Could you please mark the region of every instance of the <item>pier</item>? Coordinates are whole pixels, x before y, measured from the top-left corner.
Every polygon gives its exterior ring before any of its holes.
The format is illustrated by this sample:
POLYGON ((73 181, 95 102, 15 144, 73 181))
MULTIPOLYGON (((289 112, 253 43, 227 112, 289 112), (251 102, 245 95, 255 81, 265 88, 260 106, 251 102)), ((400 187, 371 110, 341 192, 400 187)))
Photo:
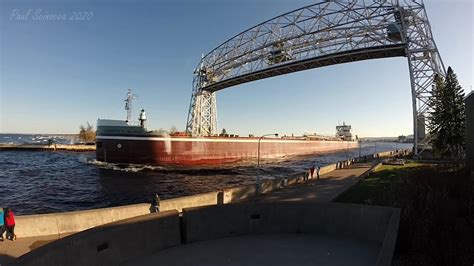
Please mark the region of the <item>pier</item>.
MULTIPOLYGON (((254 185, 230 188, 214 192, 160 201, 160 212, 178 212, 185 213, 193 208, 207 208, 204 206, 230 206, 243 204, 247 206, 262 206, 265 210, 267 204, 296 204, 304 210, 308 204, 324 208, 333 207, 318 204, 327 204, 367 175, 378 165, 379 158, 392 156, 399 153, 393 152, 386 152, 340 162, 321 168, 320 179, 310 178, 306 172, 280 179, 269 180, 262 182, 259 189, 254 185)), ((82 231, 99 226, 96 230, 100 231, 108 227, 103 224, 132 224, 141 220, 155 219, 150 214, 150 204, 145 203, 125 206, 100 209, 51 214, 18 216, 16 232, 19 238, 14 242, 6 241, 0 244, 0 263, 7 263, 25 254, 22 265, 28 265, 27 261, 36 257, 44 257, 43 252, 53 252, 65 244, 87 233, 82 231), (53 241, 52 245, 45 245, 53 241)), ((371 260, 378 256, 379 247, 373 247, 364 251, 371 260)), ((278 236, 267 236, 271 239, 275 237, 283 242, 296 240, 278 236)), ((124 241, 120 233, 110 237, 126 243, 130 238, 124 241)), ((316 245, 322 239, 316 239, 310 236, 307 241, 316 245)), ((252 243, 269 240, 265 237, 263 239, 250 237, 252 243)), ((334 247, 340 244, 337 240, 333 241, 334 247)), ((246 237, 236 240, 238 241, 246 241, 246 237)), ((392 212, 391 207, 383 211, 392 212)), ((89 248, 96 248, 95 244, 89 248)), ((408 151, 399 151, 400 154, 408 151)))
POLYGON ((96 146, 94 145, 70 144, 71 145, 61 144, 43 145, 29 144, 0 144, 0 151, 62 151, 83 152, 96 151, 96 146))

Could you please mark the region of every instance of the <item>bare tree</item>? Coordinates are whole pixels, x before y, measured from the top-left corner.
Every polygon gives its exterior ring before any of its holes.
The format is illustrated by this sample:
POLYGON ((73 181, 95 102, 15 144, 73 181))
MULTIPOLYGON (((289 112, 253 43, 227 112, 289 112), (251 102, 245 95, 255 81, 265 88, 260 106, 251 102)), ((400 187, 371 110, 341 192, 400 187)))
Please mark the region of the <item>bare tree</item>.
POLYGON ((178 130, 176 127, 177 126, 172 125, 172 126, 169 131, 170 134, 173 134, 179 131, 178 130))
POLYGON ((91 125, 88 121, 86 126, 82 125, 80 125, 79 139, 83 142, 86 143, 94 142, 96 138, 96 133, 94 130, 92 125, 91 125))

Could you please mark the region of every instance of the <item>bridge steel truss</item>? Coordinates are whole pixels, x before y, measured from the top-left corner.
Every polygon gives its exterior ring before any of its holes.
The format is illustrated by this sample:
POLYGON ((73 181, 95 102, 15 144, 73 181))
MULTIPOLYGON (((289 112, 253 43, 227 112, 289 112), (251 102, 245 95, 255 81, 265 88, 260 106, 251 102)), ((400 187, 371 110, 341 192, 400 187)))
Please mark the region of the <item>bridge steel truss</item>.
POLYGON ((229 39, 203 57, 194 72, 193 87, 186 128, 187 132, 197 136, 211 136, 217 134, 217 114, 215 93, 220 90, 247 82, 304 70, 337 64, 372 59, 403 56, 407 57, 411 83, 414 131, 415 151, 418 151, 418 145, 423 138, 425 121, 424 116, 428 119, 431 108, 432 87, 435 74, 445 76, 445 69, 435 43, 424 5, 422 1, 376 0, 340 0, 321 2, 292 11, 259 24, 229 39))

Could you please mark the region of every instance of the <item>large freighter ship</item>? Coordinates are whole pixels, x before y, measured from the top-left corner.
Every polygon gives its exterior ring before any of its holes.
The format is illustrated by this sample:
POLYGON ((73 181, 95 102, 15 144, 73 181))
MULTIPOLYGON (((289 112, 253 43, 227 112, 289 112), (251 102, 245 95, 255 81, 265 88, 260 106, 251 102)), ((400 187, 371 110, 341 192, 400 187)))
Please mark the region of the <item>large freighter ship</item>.
POLYGON ((336 126, 337 133, 334 137, 307 135, 299 137, 285 136, 280 137, 276 134, 268 138, 256 137, 249 135, 249 137, 241 137, 237 135, 221 134, 217 136, 205 137, 194 137, 182 132, 167 135, 156 131, 148 131, 145 126, 146 118, 144 109, 140 114, 138 123, 134 124, 130 122, 131 114, 131 101, 133 97, 129 91, 126 101, 127 120, 114 120, 98 119, 97 124, 96 157, 98 161, 117 163, 126 163, 164 165, 168 164, 181 165, 208 165, 234 162, 247 159, 258 158, 278 158, 301 155, 320 154, 355 148, 359 147, 357 142, 352 140, 351 125, 336 126))

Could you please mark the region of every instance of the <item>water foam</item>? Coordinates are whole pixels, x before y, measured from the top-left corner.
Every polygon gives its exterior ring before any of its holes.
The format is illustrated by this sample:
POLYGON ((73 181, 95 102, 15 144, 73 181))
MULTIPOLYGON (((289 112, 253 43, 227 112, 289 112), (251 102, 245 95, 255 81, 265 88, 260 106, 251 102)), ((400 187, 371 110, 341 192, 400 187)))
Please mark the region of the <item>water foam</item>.
POLYGON ((99 168, 104 169, 117 171, 130 172, 153 171, 165 169, 165 168, 161 166, 157 166, 142 164, 121 164, 105 162, 96 160, 96 159, 85 157, 87 156, 80 156, 78 160, 82 163, 93 165, 99 168))

